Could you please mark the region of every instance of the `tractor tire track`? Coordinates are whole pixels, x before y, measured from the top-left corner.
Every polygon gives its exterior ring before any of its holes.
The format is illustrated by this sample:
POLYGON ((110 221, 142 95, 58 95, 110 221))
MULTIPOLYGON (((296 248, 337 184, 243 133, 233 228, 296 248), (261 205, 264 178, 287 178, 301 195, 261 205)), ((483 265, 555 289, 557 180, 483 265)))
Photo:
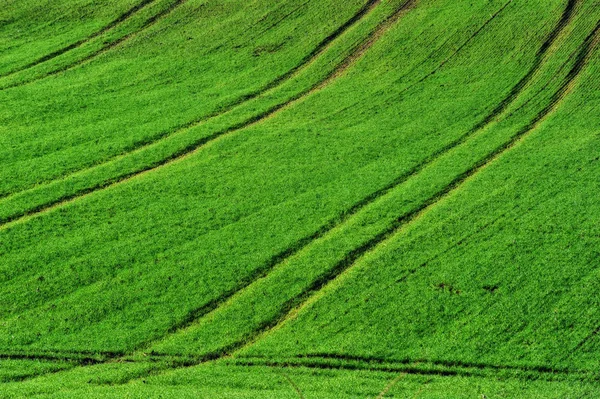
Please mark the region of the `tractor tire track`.
POLYGON ((300 360, 305 359, 335 360, 350 361, 374 364, 385 364, 389 363, 396 364, 431 364, 451 368, 474 369, 480 370, 507 371, 529 372, 537 374, 575 374, 584 373, 587 371, 581 370, 575 370, 563 368, 557 368, 540 365, 533 365, 529 366, 523 365, 498 364, 478 362, 469 362, 457 360, 423 359, 405 359, 401 361, 372 356, 362 356, 333 353, 312 353, 308 354, 298 355, 292 358, 300 360))
POLYGON ((23 86, 78 67, 118 46, 124 42, 138 35, 144 31, 150 28, 166 16, 170 14, 176 9, 188 1, 189 0, 176 0, 167 7, 151 17, 147 19, 145 23, 137 30, 129 33, 119 38, 98 50, 91 53, 75 62, 56 69, 33 78, 15 82, 4 86, 0 86, 0 91, 23 86))
POLYGON ((86 43, 103 34, 130 18, 134 14, 149 4, 154 2, 157 0, 142 0, 117 18, 99 30, 90 35, 85 38, 78 41, 67 46, 52 52, 25 65, 2 74, 0 74, 0 79, 31 68, 57 57, 69 51, 80 47, 86 43))
MULTIPOLYGON (((386 229, 359 247, 352 251, 341 261, 315 281, 299 295, 287 301, 276 318, 264 323, 251 334, 247 339, 229 345, 221 351, 209 355, 215 359, 243 349, 251 345, 274 329, 281 326, 306 306, 314 295, 320 292, 339 278, 367 253, 375 249, 378 245, 392 237, 404 227, 425 213, 434 206, 461 187, 467 180, 474 176, 516 146, 553 113, 570 92, 576 84, 577 78, 586 65, 589 58, 599 41, 600 20, 595 28, 584 41, 574 65, 565 78, 562 84, 554 94, 548 104, 523 128, 516 133, 503 145, 499 147, 478 162, 465 172, 458 176, 449 184, 414 210, 397 219, 386 229)), ((424 264, 412 269, 407 270, 403 281, 428 265, 424 264)))
POLYGON ((107 355, 106 353, 96 354, 84 351, 80 352, 45 351, 38 353, 0 353, 0 360, 17 360, 48 361, 69 362, 81 366, 102 364, 114 359, 117 359, 125 354, 116 354, 111 353, 107 355))
MULTIPOLYGON (((539 379, 552 381, 561 380, 596 381, 600 379, 593 371, 586 370, 555 368, 540 366, 518 366, 488 363, 473 363, 458 361, 414 359, 393 360, 380 358, 329 354, 317 354, 315 355, 302 355, 294 357, 273 360, 268 358, 254 357, 241 357, 233 358, 227 363, 233 366, 239 365, 252 367, 256 366, 279 367, 303 367, 325 369, 365 370, 375 372, 382 372, 424 375, 428 374, 446 376, 468 376, 489 377, 504 373, 524 380, 539 379)), ((190 363, 181 367, 187 367, 195 365, 190 363)))
MULTIPOLYGON (((409 359, 395 360, 378 357, 349 355, 330 353, 316 353, 293 356, 289 358, 279 359, 273 359, 259 356, 243 357, 232 357, 227 360, 234 366, 310 367, 329 369, 341 368, 345 369, 395 373, 402 372, 410 373, 411 368, 417 375, 424 372, 443 373, 449 375, 462 375, 485 376, 496 375, 503 372, 518 373, 526 379, 535 378, 545 378, 553 380, 570 378, 580 380, 600 380, 599 376, 591 370, 549 367, 542 365, 518 365, 470 362, 455 360, 421 359, 409 359), (426 366, 438 367, 438 370, 432 370, 426 366), (425 369, 416 367, 425 365, 425 369)), ((89 351, 81 352, 57 352, 53 354, 31 354, 27 355, 9 354, 0 354, 0 360, 24 360, 59 361, 73 364, 82 367, 118 362, 123 363, 160 363, 168 365, 165 370, 191 367, 207 363, 212 360, 203 357, 180 355, 152 355, 142 358, 132 358, 125 355, 114 353, 105 357, 89 356, 89 351)))
MULTIPOLYGON (((353 52, 349 54, 322 80, 303 90, 281 103, 277 104, 242 122, 233 125, 225 129, 217 131, 190 144, 176 151, 159 161, 148 164, 136 170, 77 191, 68 195, 64 195, 54 200, 29 209, 25 211, 0 220, 0 229, 4 229, 13 224, 22 220, 64 205, 98 191, 109 188, 182 159, 190 155, 207 144, 227 135, 257 124, 270 117, 282 110, 291 106, 317 91, 323 88, 323 81, 331 82, 331 76, 338 75, 352 65, 358 58, 353 52)), ((345 32, 365 15, 379 4, 382 0, 371 0, 360 9, 354 16, 326 38, 298 65, 283 75, 268 84, 259 91, 239 98, 235 103, 224 110, 220 109, 200 120, 189 122, 168 133, 169 135, 194 126, 211 118, 218 116, 244 102, 255 98, 276 87, 294 75, 313 61, 332 44, 334 40, 345 32)), ((393 16, 380 24, 365 40, 362 44, 368 42, 379 30, 387 27, 394 18, 393 16)), ((407 0, 393 15, 401 14, 410 8, 417 0, 407 0)), ((361 57, 368 47, 363 45, 359 45, 353 51, 360 51, 361 57)), ((160 138, 143 146, 160 142, 160 138)))
MULTIPOLYGON (((405 91, 423 82, 431 76, 438 72, 440 70, 450 61, 457 55, 471 42, 492 22, 511 4, 513 0, 509 0, 498 10, 475 31, 472 33, 473 34, 459 46, 445 59, 433 70, 428 74, 423 77, 415 83, 404 90, 405 91)), ((576 0, 568 0, 571 1, 578 1, 576 0)))
POLYGON ((386 394, 403 378, 408 374, 405 373, 400 373, 400 374, 390 381, 384 388, 377 396, 375 399, 383 399, 386 394))
POLYGON ((300 399, 304 399, 304 396, 300 388, 299 387, 286 372, 281 372, 282 377, 289 383, 296 393, 300 399))
MULTIPOLYGON (((297 5, 290 11, 289 11, 282 16, 271 22, 265 27, 255 34, 247 39, 248 42, 252 42, 257 38, 274 28, 287 19, 309 4, 310 0, 306 0, 301 3, 297 5)), ((254 27, 258 26, 269 19, 271 12, 269 12, 253 25, 254 27)), ((248 29, 251 30, 251 28, 248 29)))

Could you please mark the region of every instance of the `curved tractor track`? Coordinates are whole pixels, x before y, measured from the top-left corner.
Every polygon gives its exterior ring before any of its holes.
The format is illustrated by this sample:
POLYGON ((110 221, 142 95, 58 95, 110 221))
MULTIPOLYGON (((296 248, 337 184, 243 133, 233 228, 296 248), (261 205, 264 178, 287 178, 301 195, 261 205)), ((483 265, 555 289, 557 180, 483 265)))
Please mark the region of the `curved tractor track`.
MULTIPOLYGON (((226 129, 215 132, 173 153, 168 157, 112 179, 103 181, 90 187, 60 197, 23 212, 0 219, 0 229, 4 228, 27 217, 33 216, 76 200, 90 194, 113 186, 181 159, 209 143, 225 135, 233 133, 258 123, 272 116, 279 111, 299 101, 320 89, 328 82, 348 68, 375 42, 375 37, 390 26, 399 16, 414 4, 416 0, 407 0, 394 14, 384 21, 356 48, 321 81, 293 96, 286 101, 271 107, 264 111, 240 123, 235 124, 226 129)), ((224 114, 245 103, 269 92, 300 73, 319 58, 337 39, 354 26, 382 2, 380 0, 370 0, 363 7, 341 26, 323 40, 293 68, 258 90, 236 100, 232 103, 200 119, 189 122, 164 133, 149 143, 145 143, 126 154, 120 155, 86 170, 90 170, 109 163, 114 159, 121 158, 165 140, 171 135, 198 125, 210 119, 224 114)), ((1 200, 6 200, 27 190, 10 194, 1 200)))
POLYGON ((54 51, 35 60, 25 65, 4 73, 0 74, 0 78, 6 77, 31 68, 41 64, 59 56, 71 50, 78 48, 110 30, 130 18, 134 14, 149 4, 158 0, 142 0, 124 13, 99 30, 84 38, 67 46, 54 51))
MULTIPOLYGON (((82 58, 72 63, 34 77, 2 86, 0 84, 0 91, 23 86, 72 69, 81 66, 99 56, 118 46, 124 42, 138 35, 154 25, 163 18, 188 1, 189 0, 176 0, 167 7, 151 17, 147 19, 145 23, 137 30, 126 34, 82 58)), ((31 68, 74 49, 80 47, 91 40, 110 29, 109 28, 88 39, 78 43, 72 47, 68 48, 64 51, 40 62, 28 67, 31 68)), ((143 6, 136 9, 117 23, 110 28, 113 28, 125 21, 136 13, 156 0, 145 0, 143 6)))
MULTIPOLYGON (((253 333, 253 337, 229 346, 221 352, 206 356, 214 359, 226 356, 251 345, 272 330, 279 327, 295 317, 297 313, 309 305, 318 293, 337 280, 347 271, 353 267, 366 253, 374 250, 381 244, 391 238, 403 228, 458 190, 463 184, 520 143, 555 111, 577 83, 577 78, 586 65, 591 54, 599 42, 600 21, 586 39, 577 55, 575 64, 549 102, 533 119, 529 124, 517 132, 503 145, 499 147, 474 165, 468 170, 454 179, 435 195, 431 197, 415 210, 408 213, 399 218, 385 230, 347 255, 342 261, 316 281, 300 295, 288 301, 283 307, 277 318, 262 326, 253 333)), ((426 267, 428 263, 424 263, 417 267, 409 270, 400 281, 404 281, 411 275, 426 267)), ((589 339, 598 333, 594 329, 574 350, 581 348, 589 339)))

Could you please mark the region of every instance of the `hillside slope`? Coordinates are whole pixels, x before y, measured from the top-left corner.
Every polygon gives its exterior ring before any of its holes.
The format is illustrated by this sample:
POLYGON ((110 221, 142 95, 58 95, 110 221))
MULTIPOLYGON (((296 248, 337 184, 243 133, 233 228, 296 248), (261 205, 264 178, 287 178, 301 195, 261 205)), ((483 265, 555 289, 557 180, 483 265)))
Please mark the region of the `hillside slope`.
POLYGON ((420 397, 501 397, 597 397, 600 324, 597 265, 600 260, 600 151, 600 0, 480 0, 464 2, 449 0, 252 1, 230 0, 118 0, 99 7, 85 1, 55 2, 46 14, 36 2, 11 2, 0 18, 0 185, 0 397, 420 397))

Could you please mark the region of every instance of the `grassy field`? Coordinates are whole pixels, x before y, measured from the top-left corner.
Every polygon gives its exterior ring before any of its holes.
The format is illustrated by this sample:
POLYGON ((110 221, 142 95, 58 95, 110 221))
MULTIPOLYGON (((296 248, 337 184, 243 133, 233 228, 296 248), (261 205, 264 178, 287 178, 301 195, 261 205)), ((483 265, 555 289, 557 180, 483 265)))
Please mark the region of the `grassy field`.
POLYGON ((254 0, 114 0, 98 6, 87 0, 44 2, 10 0, 0 16, 0 184, 0 398, 24 397, 437 398, 595 398, 599 394, 600 302, 597 264, 600 260, 600 2, 596 0, 349 0, 254 0))

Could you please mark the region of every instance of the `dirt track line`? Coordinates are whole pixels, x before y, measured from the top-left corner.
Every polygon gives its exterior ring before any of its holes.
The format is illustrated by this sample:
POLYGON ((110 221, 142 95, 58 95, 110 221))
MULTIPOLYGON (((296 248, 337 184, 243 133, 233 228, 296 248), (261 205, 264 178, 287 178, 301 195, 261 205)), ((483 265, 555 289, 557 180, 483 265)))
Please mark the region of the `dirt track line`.
POLYGON ((570 357, 579 350, 588 342, 600 333, 600 325, 593 330, 573 348, 567 357, 568 358, 570 357))
POLYGON ((569 0, 561 17, 558 23, 550 33, 542 45, 538 50, 536 54, 534 63, 528 72, 511 90, 506 98, 482 121, 473 128, 478 130, 490 123, 501 114, 505 111, 508 106, 513 102, 531 80, 537 71, 538 71, 551 48, 555 44, 556 40, 568 25, 572 19, 574 11, 577 5, 582 0, 569 0))
MULTIPOLYGON (((532 379, 559 380, 597 381, 598 377, 591 371, 575 371, 557 372, 553 371, 541 373, 516 369, 507 369, 500 367, 483 368, 463 367, 457 365, 451 366, 425 361, 415 361, 397 362, 391 361, 370 363, 366 361, 343 361, 329 362, 325 359, 314 358, 313 360, 284 359, 280 360, 245 358, 233 358, 229 364, 233 366, 262 367, 310 368, 328 370, 361 370, 373 372, 402 373, 401 375, 423 375, 477 377, 493 377, 504 371, 510 376, 526 380, 532 379)), ((180 367, 192 367, 196 365, 191 363, 180 367)))
MULTIPOLYGON (((89 168, 79 170, 70 174, 45 183, 50 184, 58 180, 65 179, 76 174, 91 170, 127 156, 167 139, 172 135, 195 126, 226 113, 247 102, 267 93, 281 85, 299 73, 318 59, 318 57, 330 47, 336 39, 342 35, 380 4, 381 0, 370 0, 350 18, 324 39, 294 67, 259 89, 243 96, 209 114, 177 126, 159 134, 151 140, 142 142, 124 154, 120 154, 89 168)), ((158 168, 178 159, 223 135, 237 131, 256 123, 309 94, 318 88, 312 87, 283 103, 274 107, 261 114, 229 128, 215 133, 183 148, 162 160, 117 177, 61 197, 23 212, 0 220, 0 228, 7 224, 27 216, 31 216, 89 194, 112 186, 141 174, 158 168)), ((0 197, 1 200, 7 200, 19 194, 35 189, 31 188, 0 197)), ((340 67, 347 68, 348 64, 340 67)), ((408 0, 409 4, 415 0, 408 0)))
POLYGON ((414 86, 418 84, 423 82, 438 71, 458 54, 472 41, 492 22, 513 2, 513 0, 509 0, 498 10, 483 24, 466 40, 459 46, 445 59, 433 70, 428 74, 423 77, 418 81, 404 90, 405 91, 414 86))
MULTIPOLYGON (((489 113, 487 117, 474 127, 471 131, 475 131, 483 128, 490 123, 503 112, 511 102, 513 102, 523 89, 530 81, 540 67, 558 37, 564 30, 571 20, 576 7, 582 0, 569 0, 558 22, 546 38, 544 42, 537 52, 532 66, 527 73, 511 90, 505 99, 501 102, 489 113)), ((425 81, 442 69, 444 65, 451 61, 455 57, 471 42, 513 2, 513 0, 509 0, 474 32, 446 58, 435 68, 418 80, 401 90, 400 94, 404 93, 425 81)))
MULTIPOLYGON (((230 357, 226 364, 233 366, 288 368, 286 367, 340 370, 361 370, 375 372, 402 373, 399 377, 410 374, 421 375, 456 376, 471 376, 488 377, 497 376, 501 373, 521 379, 573 380, 584 381, 599 381, 600 379, 593 370, 568 369, 543 366, 523 366, 483 363, 473 363, 460 361, 415 359, 392 360, 383 358, 322 353, 316 354, 299 355, 291 358, 275 359, 257 356, 247 357, 230 357)), ((203 356, 169 355, 152 355, 141 358, 134 358, 122 355, 118 357, 94 358, 86 357, 87 352, 83 351, 79 355, 75 352, 61 354, 29 355, 25 356, 4 354, 0 355, 0 359, 48 360, 60 361, 73 364, 77 367, 85 367, 110 363, 155 363, 162 366, 156 368, 157 373, 192 367, 204 364, 217 359, 207 358, 203 356)), ((385 388, 389 389, 401 378, 397 378, 385 388)), ((135 380, 143 377, 135 377, 124 382, 135 380)), ((67 369, 54 372, 70 371, 67 369)))
POLYGON ((303 396, 302 392, 299 387, 286 372, 281 372, 281 374, 292 387, 295 391, 300 399, 304 399, 304 394, 303 396))
POLYGON ((151 17, 137 30, 129 33, 112 42, 98 50, 93 52, 73 63, 35 77, 3 86, 0 85, 0 91, 23 86, 72 69, 76 68, 101 55, 116 47, 129 39, 138 35, 154 25, 163 18, 188 1, 189 0, 176 0, 170 5, 158 13, 151 17))
POLYGON ((78 364, 79 365, 91 365, 100 364, 123 357, 125 353, 109 352, 102 352, 96 353, 85 351, 76 352, 78 351, 43 351, 39 353, 0 353, 0 360, 32 360, 55 361, 60 361, 78 364))
MULTIPOLYGON (((566 77, 563 83, 551 99, 548 105, 541 110, 528 125, 521 129, 503 145, 490 153, 466 171, 455 178, 445 187, 427 200, 419 207, 397 219, 387 228, 357 248, 350 252, 342 260, 316 280, 300 294, 284 303, 278 316, 260 326, 246 340, 231 344, 224 348, 220 352, 207 355, 217 358, 225 356, 230 353, 235 353, 253 344, 274 329, 280 327, 294 317, 314 300, 316 295, 336 281, 355 265, 358 260, 384 242, 390 239, 404 227, 423 215, 441 201, 453 193, 467 181, 516 146, 542 123, 560 104, 576 83, 576 78, 587 63, 588 58, 597 42, 597 34, 600 27, 600 22, 594 30, 586 39, 578 55, 576 63, 566 77)), ((425 264, 406 271, 406 275, 401 282, 427 265, 425 264)))
POLYGON ((149 4, 157 0, 142 0, 117 18, 99 30, 83 39, 48 54, 18 68, 2 74, 0 74, 0 78, 6 77, 36 66, 59 56, 69 51, 79 47, 110 30, 126 20, 135 13, 149 4))
POLYGON ((481 363, 477 362, 453 361, 449 360, 407 359, 401 361, 372 356, 360 356, 332 353, 315 353, 295 356, 294 358, 300 360, 305 359, 336 360, 352 362, 359 362, 371 364, 393 364, 404 365, 408 364, 417 365, 419 364, 441 366, 451 368, 471 369, 497 371, 515 371, 527 373, 552 374, 580 374, 588 372, 583 370, 573 370, 561 368, 556 368, 540 365, 524 366, 505 364, 481 363))
MULTIPOLYGON (((307 5, 311 0, 306 0, 301 3, 297 4, 293 9, 269 24, 268 26, 257 32, 246 40, 249 42, 251 42, 265 33, 269 31, 277 26, 291 16, 307 5)), ((267 13, 253 25, 255 27, 266 21, 271 13, 267 13)), ((253 28, 249 28, 250 31, 253 28)), ((284 8, 283 6, 279 8, 284 8)))

